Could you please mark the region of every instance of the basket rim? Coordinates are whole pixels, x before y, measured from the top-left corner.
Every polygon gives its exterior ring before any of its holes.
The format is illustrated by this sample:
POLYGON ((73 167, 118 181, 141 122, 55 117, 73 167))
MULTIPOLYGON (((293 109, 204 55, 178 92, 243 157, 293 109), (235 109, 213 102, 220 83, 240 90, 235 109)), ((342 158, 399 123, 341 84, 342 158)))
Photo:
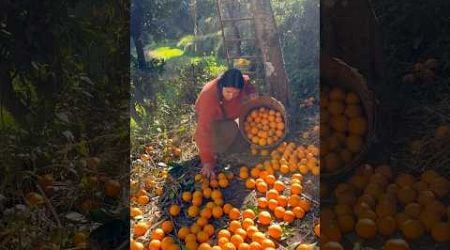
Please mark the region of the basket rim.
POLYGON ((361 150, 356 154, 352 161, 347 164, 343 167, 335 171, 331 172, 322 172, 321 170, 320 176, 325 179, 335 177, 341 177, 345 175, 360 164, 367 153, 370 147, 373 143, 375 139, 376 117, 376 105, 374 93, 369 87, 365 78, 357 69, 351 66, 345 62, 341 59, 334 57, 329 57, 329 61, 333 63, 339 67, 343 68, 349 72, 354 75, 359 83, 362 83, 362 87, 363 91, 361 89, 353 90, 357 93, 361 100, 368 122, 368 128, 367 132, 364 136, 364 143, 361 150))
POLYGON ((252 147, 256 149, 271 149, 276 147, 282 143, 287 136, 289 130, 288 115, 286 109, 282 103, 275 98, 271 96, 259 96, 254 99, 249 100, 244 103, 242 110, 238 118, 239 124, 239 130, 242 136, 247 143, 252 147), (257 145, 251 142, 248 138, 244 130, 244 126, 240 126, 245 123, 245 119, 251 111, 257 108, 263 107, 270 108, 275 108, 269 105, 275 103, 279 106, 281 110, 275 107, 282 115, 285 125, 284 131, 282 136, 275 143, 268 145, 263 146, 257 145), (264 103, 260 105, 256 107, 250 107, 251 104, 256 104, 260 102, 264 103))

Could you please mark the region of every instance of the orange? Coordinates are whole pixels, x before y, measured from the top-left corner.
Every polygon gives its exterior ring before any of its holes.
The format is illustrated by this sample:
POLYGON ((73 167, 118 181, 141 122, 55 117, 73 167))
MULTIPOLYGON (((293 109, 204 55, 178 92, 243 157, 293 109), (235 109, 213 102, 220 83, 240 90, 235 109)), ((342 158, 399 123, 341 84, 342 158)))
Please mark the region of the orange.
POLYGON ((256 182, 253 178, 250 178, 246 180, 245 184, 246 188, 251 189, 255 188, 256 182))
POLYGON ((303 189, 301 185, 297 183, 293 183, 291 186, 291 194, 297 194, 297 195, 301 194, 302 190, 303 189))
POLYGON ((110 197, 116 197, 120 194, 121 190, 121 185, 118 181, 114 180, 108 180, 105 185, 105 194, 110 197))
POLYGON ((413 176, 409 174, 401 173, 396 177, 395 182, 399 187, 404 187, 408 186, 412 187, 413 183, 414 185, 415 180, 414 176, 413 176))
POLYGON ((204 188, 202 192, 203 192, 203 197, 206 198, 210 198, 212 193, 212 189, 208 187, 204 188))
POLYGON ((151 240, 149 244, 149 250, 159 250, 161 247, 161 241, 159 240, 151 240))
POLYGON ((285 211, 283 218, 284 221, 288 223, 292 223, 295 219, 296 217, 293 211, 290 210, 286 210, 288 211, 285 211))
POLYGON ((416 239, 422 236, 424 232, 424 227, 422 223, 418 220, 410 219, 408 220, 407 220, 402 224, 401 224, 400 228, 403 234, 406 239, 416 239))
POLYGON ((144 250, 144 245, 140 242, 136 241, 132 239, 130 241, 130 250, 144 250))
POLYGON ((278 191, 274 189, 271 189, 267 191, 266 194, 267 199, 277 199, 279 195, 278 191))
POLYGON ((256 183, 256 187, 257 191, 261 193, 265 193, 266 192, 268 188, 267 184, 263 181, 260 181, 262 182, 256 183))
POLYGON ((188 250, 197 250, 198 248, 198 243, 195 241, 189 241, 188 243, 187 241, 185 245, 188 250))
MULTIPOLYGON (((213 213, 211 208, 207 207, 204 207, 200 212, 200 216, 206 218, 206 219, 210 219, 211 218, 213 214, 211 213, 213 213)), ((215 205, 214 207, 216 207, 215 205)))
POLYGON ((282 192, 283 192, 285 188, 286 188, 284 183, 281 181, 278 180, 274 182, 273 187, 276 190, 281 193, 282 192))
POLYGON ((303 244, 299 244, 295 249, 296 250, 313 250, 315 249, 313 244, 301 243, 303 244))
POLYGON ((182 239, 183 241, 190 232, 190 229, 187 227, 183 227, 179 229, 177 234, 178 238, 182 239))
POLYGON ((218 239, 218 245, 223 248, 225 245, 226 244, 229 242, 229 238, 222 237, 218 239))
POLYGON ((161 226, 163 230, 166 234, 172 231, 174 227, 172 222, 170 221, 164 221, 161 225, 161 226))
POLYGON ((247 234, 246 230, 242 228, 238 228, 234 233, 241 236, 245 241, 245 238, 246 240, 247 234))
POLYGON ((301 199, 299 202, 299 206, 306 212, 310 211, 311 207, 310 202, 304 199, 301 199))
POLYGON ((182 195, 182 200, 186 202, 188 202, 192 200, 192 193, 187 191, 185 192, 183 192, 182 195))
POLYGON ((219 184, 217 180, 215 179, 210 180, 210 184, 209 182, 210 187, 215 188, 219 187, 219 184))
POLYGON ((145 195, 140 195, 137 200, 138 204, 143 205, 144 205, 148 204, 150 200, 149 196, 145 195))
POLYGON ((261 232, 255 232, 252 236, 251 240, 259 243, 260 244, 266 239, 265 235, 261 232))
POLYGON ((283 232, 283 231, 280 225, 276 224, 272 224, 274 225, 269 226, 268 231, 267 231, 269 235, 270 236, 275 239, 280 239, 283 232))
POLYGON ((261 197, 257 199, 258 207, 261 208, 266 208, 268 206, 268 202, 266 198, 265 197, 261 197))
POLYGON ((283 219, 284 216, 286 211, 283 207, 279 206, 277 206, 274 210, 274 214, 276 218, 281 219, 283 219))
POLYGON ((199 213, 199 207, 197 206, 191 206, 188 208, 188 212, 187 212, 189 217, 196 217, 199 213))
POLYGON ((272 199, 268 201, 268 207, 270 210, 274 210, 278 205, 278 201, 274 199, 272 199))
POLYGON ((314 232, 317 237, 320 237, 320 223, 319 223, 315 225, 314 228, 314 232))
POLYGON ((275 249, 275 244, 272 240, 268 239, 264 239, 261 244, 261 247, 266 250, 273 249, 275 249))
POLYGON ((288 198, 286 196, 282 195, 280 195, 277 200, 278 201, 278 205, 284 207, 286 207, 288 204, 288 198))
POLYGON ((242 242, 243 244, 244 240, 241 235, 235 234, 230 238, 230 242, 236 247, 238 247, 242 242))
POLYGON ((343 246, 338 242, 336 241, 329 241, 325 243, 320 247, 323 250, 344 250, 343 246))
POLYGON ((249 218, 244 218, 242 222, 242 228, 246 230, 247 230, 249 226, 253 226, 254 224, 254 223, 253 219, 249 218))
POLYGON ((295 207, 299 206, 300 202, 301 199, 299 195, 294 194, 290 196, 289 199, 289 203, 288 201, 289 206, 294 207, 295 207))
POLYGON ((244 242, 240 244, 237 249, 240 250, 250 250, 250 245, 247 243, 244 242))
POLYGON ((223 216, 223 209, 219 206, 215 206, 212 210, 212 214, 214 218, 219 218, 223 216))
POLYGON ((321 234, 323 231, 323 235, 330 239, 332 241, 340 241, 341 237, 342 239, 342 234, 340 229, 336 222, 329 222, 331 223, 324 224, 322 228, 321 229, 321 234))
POLYGON ((416 191, 409 186, 405 186, 403 187, 397 191, 397 197, 400 202, 404 204, 407 204, 412 202, 415 201, 416 197, 416 191))
POLYGON ((419 203, 412 202, 405 206, 404 213, 414 218, 418 218, 422 210, 422 205, 418 204, 419 203))
POLYGON ((263 225, 269 225, 271 223, 272 219, 271 214, 269 212, 265 211, 261 211, 258 215, 258 222, 263 225))
POLYGON ((448 222, 439 222, 434 225, 431 230, 431 235, 434 240, 438 242, 443 242, 450 241, 450 223, 448 222))
POLYGON ((243 219, 247 218, 254 219, 256 216, 253 210, 249 209, 247 209, 242 212, 242 217, 243 219))
POLYGON ((364 218, 363 219, 359 219, 357 223, 356 222, 355 230, 358 236, 365 239, 371 239, 375 237, 377 233, 377 229, 376 224, 372 219, 364 218))
POLYGON ((262 249, 261 245, 257 242, 251 242, 250 245, 250 250, 260 250, 262 249))
POLYGON ((425 181, 426 183, 431 184, 433 182, 434 178, 439 177, 439 175, 436 171, 432 170, 428 170, 424 171, 421 175, 421 180, 425 181))
POLYGON ((231 204, 228 203, 223 205, 223 210, 224 214, 229 214, 229 213, 233 207, 231 204))
POLYGON ((211 250, 212 248, 209 244, 205 242, 206 243, 203 243, 198 246, 198 250, 211 250))
POLYGON ((188 236, 187 234, 184 240, 186 243, 191 242, 195 242, 197 241, 196 236, 196 232, 195 234, 191 232, 190 234, 189 232, 188 236))
POLYGON ((433 180, 430 184, 430 189, 438 198, 442 198, 446 196, 450 191, 450 182, 444 177, 437 177, 433 179, 433 180))
POLYGON ((214 230, 215 230, 213 225, 211 224, 207 224, 203 227, 203 231, 207 233, 209 237, 213 235, 214 234, 214 230))
POLYGON ((226 229, 221 229, 218 233, 217 238, 221 238, 224 237, 228 239, 232 236, 231 235, 230 231, 229 231, 226 229))
POLYGON ((294 214, 297 219, 302 218, 304 217, 305 213, 305 211, 300 207, 294 207, 292 211, 293 211, 294 214))
POLYGON ((229 214, 228 215, 231 220, 236 220, 240 219, 241 215, 240 211, 238 211, 240 210, 236 208, 232 208, 229 212, 229 214))
POLYGON ((229 186, 229 182, 228 179, 224 178, 219 180, 219 185, 221 188, 225 188, 229 186))
POLYGON ((242 179, 247 179, 249 177, 249 173, 247 172, 242 172, 242 170, 239 174, 239 177, 242 179))
POLYGON ((386 216, 388 217, 379 218, 378 217, 376 221, 377 227, 379 234, 384 235, 391 235, 395 232, 396 228, 396 222, 394 218, 390 216, 386 216))
POLYGON ((241 228, 241 223, 237 220, 232 220, 229 224, 228 228, 230 232, 234 232, 233 233, 239 228, 241 228))
POLYGON ((155 229, 152 233, 152 239, 161 240, 164 238, 165 234, 165 232, 160 228, 155 229))
POLYGON ((170 206, 169 210, 169 214, 172 216, 178 216, 180 212, 181 209, 180 206, 179 206, 175 204, 174 204, 170 206))
POLYGON ((205 225, 209 222, 207 221, 209 220, 204 217, 199 217, 196 222, 200 227, 206 226, 205 225))
POLYGON ((135 208, 131 208, 130 211, 130 216, 134 218, 135 217, 142 215, 143 213, 141 209, 134 207, 135 208))
POLYGON ((221 199, 223 196, 220 190, 216 189, 212 191, 211 195, 211 199, 216 200, 221 199))
POLYGON ((270 185, 273 185, 276 180, 275 176, 271 174, 268 174, 265 179, 266 183, 270 185))
POLYGON ((405 240, 401 239, 390 239, 388 240, 387 240, 384 246, 384 250, 410 250, 410 248, 408 244, 405 240))
POLYGON ((341 215, 337 217, 337 221, 342 233, 347 233, 353 231, 355 225, 355 221, 352 215, 341 215))
POLYGON ((201 226, 196 223, 193 223, 192 225, 191 223, 190 230, 191 233, 196 235, 197 233, 201 231, 201 226))
POLYGON ((225 244, 222 248, 224 250, 236 250, 236 247, 233 243, 229 242, 225 244))
POLYGON ((140 223, 136 223, 133 228, 134 230, 134 235, 139 236, 141 236, 145 234, 149 228, 151 226, 148 223, 144 222, 138 222, 140 223))
POLYGON ((207 242, 209 240, 209 236, 206 232, 202 231, 199 231, 196 236, 198 242, 201 243, 207 242))

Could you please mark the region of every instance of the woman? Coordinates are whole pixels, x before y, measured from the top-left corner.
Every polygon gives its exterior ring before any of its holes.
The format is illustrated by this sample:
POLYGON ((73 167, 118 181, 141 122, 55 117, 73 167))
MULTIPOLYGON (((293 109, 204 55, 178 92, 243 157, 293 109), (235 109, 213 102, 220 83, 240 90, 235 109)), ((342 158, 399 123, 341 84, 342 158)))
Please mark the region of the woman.
POLYGON ((197 115, 197 126, 194 137, 199 149, 200 158, 202 163, 202 168, 201 173, 209 177, 215 177, 216 154, 224 149, 220 150, 219 147, 226 147, 231 145, 223 145, 220 139, 231 135, 233 138, 237 135, 236 130, 231 133, 223 129, 223 125, 230 122, 237 127, 233 121, 239 116, 242 109, 242 105, 245 100, 249 98, 256 98, 255 88, 250 84, 248 76, 243 76, 241 72, 237 69, 232 68, 223 73, 221 76, 205 84, 198 97, 195 104, 195 108, 197 115))

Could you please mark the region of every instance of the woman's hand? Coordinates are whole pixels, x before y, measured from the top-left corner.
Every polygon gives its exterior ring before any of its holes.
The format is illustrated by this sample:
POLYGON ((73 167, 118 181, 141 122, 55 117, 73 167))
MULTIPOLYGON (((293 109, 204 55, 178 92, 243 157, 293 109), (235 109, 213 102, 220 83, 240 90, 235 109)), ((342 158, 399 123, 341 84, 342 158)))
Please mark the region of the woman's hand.
POLYGON ((200 170, 201 174, 202 174, 208 178, 213 178, 217 177, 215 175, 215 166, 211 164, 203 164, 201 171, 200 170))

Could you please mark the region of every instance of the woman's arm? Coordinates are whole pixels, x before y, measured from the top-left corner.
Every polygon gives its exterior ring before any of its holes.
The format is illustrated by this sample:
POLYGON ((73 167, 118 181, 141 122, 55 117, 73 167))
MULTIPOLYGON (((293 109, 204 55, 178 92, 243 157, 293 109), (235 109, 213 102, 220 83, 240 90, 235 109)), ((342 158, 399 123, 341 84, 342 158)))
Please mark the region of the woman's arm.
POLYGON ((212 125, 215 118, 215 106, 212 100, 204 96, 200 96, 198 101, 196 105, 197 117, 197 126, 195 134, 195 138, 199 151, 200 158, 203 165, 207 164, 214 166, 216 162, 215 157, 212 140, 213 136, 213 129, 212 125))

